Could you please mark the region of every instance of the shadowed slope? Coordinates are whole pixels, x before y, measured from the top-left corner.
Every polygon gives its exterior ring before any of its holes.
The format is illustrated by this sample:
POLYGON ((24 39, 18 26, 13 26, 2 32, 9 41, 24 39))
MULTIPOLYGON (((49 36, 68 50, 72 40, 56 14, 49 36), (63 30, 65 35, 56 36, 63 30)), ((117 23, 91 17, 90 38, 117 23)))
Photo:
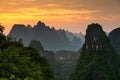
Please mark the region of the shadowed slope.
POLYGON ((79 59, 75 68, 73 72, 70 77, 70 80, 119 80, 120 78, 120 60, 119 60, 120 58, 112 47, 108 38, 105 34, 106 33, 102 30, 102 26, 101 26, 98 24, 90 24, 92 25, 88 25, 88 27, 86 31, 85 42, 82 48, 81 55, 80 53, 79 59))

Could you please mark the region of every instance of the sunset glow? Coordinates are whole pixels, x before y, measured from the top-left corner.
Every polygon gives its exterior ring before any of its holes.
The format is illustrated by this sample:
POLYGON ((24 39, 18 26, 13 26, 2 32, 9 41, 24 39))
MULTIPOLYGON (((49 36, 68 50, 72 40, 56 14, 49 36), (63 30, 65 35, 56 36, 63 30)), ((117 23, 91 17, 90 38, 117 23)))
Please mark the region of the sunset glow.
POLYGON ((83 1, 78 0, 72 1, 74 0, 69 0, 69 2, 62 0, 61 1, 55 0, 43 0, 45 1, 39 0, 20 0, 22 1, 16 0, 1 0, 0 3, 1 7, 0 8, 0 23, 5 26, 6 30, 5 33, 8 33, 11 28, 14 24, 26 24, 24 25, 31 24, 33 27, 38 21, 42 21, 46 23, 46 25, 53 26, 57 29, 61 28, 64 29, 74 32, 82 32, 84 33, 86 28, 88 24, 95 22, 95 23, 99 23, 104 26, 106 26, 103 28, 107 31, 109 31, 115 28, 120 26, 120 5, 119 6, 120 1, 118 0, 105 0, 107 1, 101 0, 100 1, 94 0, 81 0, 83 1))

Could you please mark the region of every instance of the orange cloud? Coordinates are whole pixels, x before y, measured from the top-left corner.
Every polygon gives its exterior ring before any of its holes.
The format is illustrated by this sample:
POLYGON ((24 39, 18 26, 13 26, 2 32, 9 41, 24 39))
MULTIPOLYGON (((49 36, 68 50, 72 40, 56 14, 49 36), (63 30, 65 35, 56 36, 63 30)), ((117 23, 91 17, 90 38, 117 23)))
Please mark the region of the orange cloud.
POLYGON ((42 19, 40 18, 45 19, 49 19, 47 20, 52 19, 56 19, 54 18, 58 19, 62 17, 66 18, 64 17, 66 17, 70 19, 71 17, 71 19, 76 16, 79 17, 79 16, 83 16, 82 19, 84 20, 85 19, 86 20, 91 18, 89 16, 92 14, 100 12, 100 11, 95 10, 91 11, 93 10, 87 10, 79 11, 75 10, 61 9, 48 10, 35 8, 23 8, 21 9, 13 9, 11 12, 7 13, 0 13, 1 20, 2 18, 4 20, 5 19, 9 21, 8 23, 11 23, 11 19, 14 23, 14 21, 21 20, 31 20, 42 19))
POLYGON ((23 0, 25 1, 29 1, 27 2, 32 1, 38 1, 36 0, 23 0))
MULTIPOLYGON (((95 0, 72 0, 68 1, 58 0, 1 0, 0 3, 1 6, 0 11, 0 22, 4 25, 8 27, 5 29, 10 29, 13 24, 16 23, 20 23, 27 24, 29 23, 33 25, 34 24, 38 21, 40 20, 51 25, 57 26, 58 29, 58 26, 63 26, 63 28, 70 29, 76 31, 79 29, 75 29, 76 27, 74 29, 74 24, 76 26, 84 26, 92 22, 96 22, 106 24, 104 23, 109 24, 107 23, 119 24, 120 19, 120 15, 119 4, 118 0, 110 0, 109 2, 104 0, 97 1, 95 0), (108 5, 108 6, 105 5, 109 4, 108 5), (72 25, 73 27, 71 27, 72 25)), ((79 28, 81 29, 81 30, 86 28, 83 27, 79 28)))

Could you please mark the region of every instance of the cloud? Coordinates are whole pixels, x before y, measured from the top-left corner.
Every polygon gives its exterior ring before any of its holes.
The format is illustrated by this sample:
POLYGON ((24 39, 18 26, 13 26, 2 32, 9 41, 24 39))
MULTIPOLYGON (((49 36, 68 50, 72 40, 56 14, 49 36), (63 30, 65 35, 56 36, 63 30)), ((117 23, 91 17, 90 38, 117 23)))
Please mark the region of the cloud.
POLYGON ((29 1, 27 2, 31 1, 29 2, 38 1, 36 0, 25 0, 23 1, 29 1))
MULTIPOLYGON (((42 9, 35 7, 32 8, 30 7, 28 8, 22 8, 12 9, 11 13, 22 13, 35 14, 55 14, 68 15, 86 15, 95 13, 99 13, 102 11, 98 10, 76 10, 64 9, 60 8, 62 9, 51 9, 53 10, 46 9, 42 9)), ((4 10, 2 9, 0 9, 0 10, 4 10)))
MULTIPOLYGON (((13 23, 11 24, 16 23, 18 23, 24 21, 24 22, 27 21, 33 21, 37 20, 36 21, 40 20, 53 21, 55 22, 53 23, 59 22, 59 20, 62 20, 62 22, 68 22, 66 23, 71 22, 72 22, 76 20, 78 20, 77 18, 79 17, 79 20, 81 17, 81 20, 93 20, 93 18, 89 16, 92 14, 97 14, 101 12, 97 10, 80 10, 82 11, 77 10, 63 9, 51 9, 53 10, 45 9, 41 9, 37 7, 32 7, 34 8, 29 7, 31 8, 20 8, 9 10, 5 12, 0 13, 1 21, 2 22, 13 23)), ((0 11, 2 10, 1 8, 0 11)))
POLYGON ((44 6, 48 7, 54 7, 59 5, 56 4, 48 4, 44 6))
POLYGON ((91 22, 102 22, 105 24, 109 23, 120 24, 119 22, 120 20, 120 4, 120 0, 68 0, 70 1, 64 0, 0 0, 0 7, 1 5, 0 12, 0 22, 6 23, 14 23, 21 22, 25 23, 30 22, 32 25, 33 23, 33 21, 44 20, 42 21, 47 21, 48 23, 52 23, 59 24, 62 22, 63 25, 62 26, 72 25, 76 25, 77 22, 78 27, 80 25, 83 24, 87 24, 91 22), (78 22, 80 24, 78 25, 78 22))
POLYGON ((11 3, 7 3, 12 6, 16 6, 18 4, 15 2, 9 2, 11 3))

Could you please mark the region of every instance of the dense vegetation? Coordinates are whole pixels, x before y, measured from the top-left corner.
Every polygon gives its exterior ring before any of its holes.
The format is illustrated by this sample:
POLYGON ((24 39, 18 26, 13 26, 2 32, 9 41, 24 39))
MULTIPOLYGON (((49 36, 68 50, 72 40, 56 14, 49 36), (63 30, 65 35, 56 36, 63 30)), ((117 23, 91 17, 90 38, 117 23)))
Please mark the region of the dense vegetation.
POLYGON ((54 71, 57 77, 61 80, 68 80, 69 76, 75 65, 78 59, 78 55, 77 52, 71 51, 59 51, 55 53, 55 58, 56 62, 55 67, 53 66, 54 67, 54 71))
POLYGON ((84 46, 83 44, 82 50, 80 54, 79 59, 75 68, 72 73, 70 77, 70 80, 120 80, 120 59, 119 54, 118 56, 116 52, 111 45, 109 40, 107 36, 106 36, 104 31, 103 31, 101 26, 98 24, 92 24, 90 25, 89 25, 86 32, 85 41, 84 46))
POLYGON ((56 52, 48 51, 44 49, 39 41, 32 40, 29 45, 30 46, 34 48, 40 52, 41 52, 41 56, 42 54, 48 61, 48 62, 51 66, 55 74, 59 80, 68 80, 68 78, 72 70, 76 63, 78 58, 77 59, 78 55, 76 52, 72 51, 58 51, 56 52))
POLYGON ((29 47, 24 47, 22 43, 21 44, 21 40, 17 41, 16 40, 9 37, 7 37, 1 32, 3 32, 1 29, 0 34, 0 80, 56 80, 55 75, 54 77, 53 72, 50 67, 48 63, 48 62, 45 57, 41 56, 40 55, 38 51, 33 48, 29 47))

